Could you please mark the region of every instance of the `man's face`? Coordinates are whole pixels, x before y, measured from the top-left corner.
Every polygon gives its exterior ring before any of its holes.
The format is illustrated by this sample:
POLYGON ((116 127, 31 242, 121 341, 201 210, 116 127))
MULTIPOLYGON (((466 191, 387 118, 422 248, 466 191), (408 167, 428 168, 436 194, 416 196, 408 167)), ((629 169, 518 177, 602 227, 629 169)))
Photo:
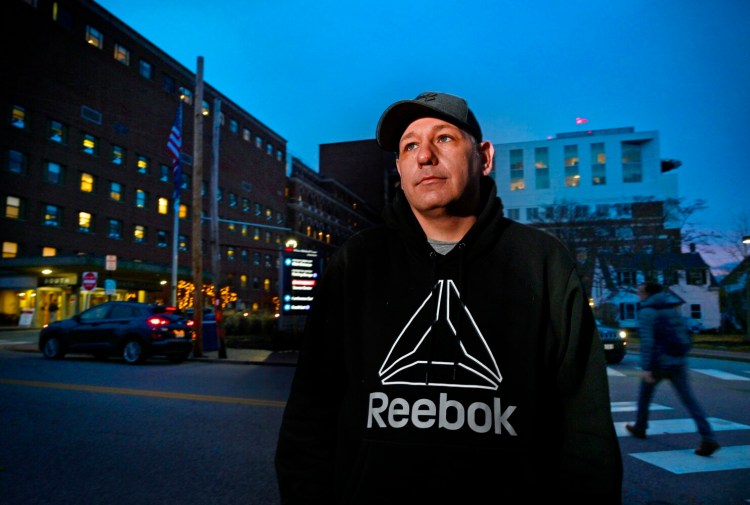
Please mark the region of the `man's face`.
POLYGON ((476 213, 479 197, 479 181, 481 175, 488 175, 491 171, 494 148, 490 142, 485 141, 478 145, 469 134, 448 122, 434 118, 421 118, 411 123, 404 132, 400 140, 397 166, 401 179, 402 188, 413 210, 427 217, 447 214, 457 216, 470 215, 476 213))

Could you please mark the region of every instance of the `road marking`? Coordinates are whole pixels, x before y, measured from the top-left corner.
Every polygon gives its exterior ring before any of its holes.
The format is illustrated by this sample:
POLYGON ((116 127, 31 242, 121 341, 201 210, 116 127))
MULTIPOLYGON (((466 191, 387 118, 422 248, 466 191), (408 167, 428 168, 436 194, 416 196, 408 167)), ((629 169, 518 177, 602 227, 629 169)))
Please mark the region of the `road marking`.
POLYGON ((743 381, 750 381, 750 378, 745 377, 740 375, 730 373, 719 370, 713 369, 690 369, 696 372, 705 374, 713 377, 724 380, 743 381))
MULTIPOLYGON (((625 401, 623 402, 611 402, 611 412, 633 412, 637 411, 637 401, 625 401)), ((672 408, 670 407, 654 403, 651 403, 649 407, 649 411, 662 410, 672 410, 672 408)))
POLYGON ((207 402, 274 407, 284 407, 287 402, 281 401, 265 400, 236 397, 205 395, 186 393, 179 393, 133 389, 73 384, 63 384, 51 382, 36 381, 9 379, 0 379, 0 384, 78 391, 148 397, 182 400, 203 401, 207 402))
MULTIPOLYGON (((692 418, 683 418, 680 419, 650 420, 647 432, 647 436, 671 434, 696 433, 696 428, 695 423, 692 418)), ((709 417, 708 420, 715 431, 743 430, 750 429, 750 426, 717 418, 709 417)), ((625 428, 626 422, 614 422, 616 432, 618 437, 632 436, 625 428)))
POLYGON ((710 457, 705 457, 694 454, 693 449, 685 450, 664 451, 636 453, 630 453, 631 456, 676 474, 743 469, 750 469, 750 444, 740 446, 730 446, 722 447, 710 457))
POLYGON ((610 376, 625 376, 625 374, 609 367, 607 367, 607 375, 610 376))

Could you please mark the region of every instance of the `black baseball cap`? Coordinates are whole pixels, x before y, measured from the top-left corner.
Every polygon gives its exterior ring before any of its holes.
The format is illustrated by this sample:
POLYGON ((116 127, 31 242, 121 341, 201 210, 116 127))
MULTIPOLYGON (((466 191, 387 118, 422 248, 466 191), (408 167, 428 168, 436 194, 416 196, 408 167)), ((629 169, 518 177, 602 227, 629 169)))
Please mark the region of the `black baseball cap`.
POLYGON ((464 99, 454 95, 436 92, 424 92, 412 100, 404 100, 396 102, 387 108, 381 117, 377 126, 376 135, 377 142, 381 148, 388 151, 397 152, 401 136, 410 123, 418 119, 426 117, 435 117, 446 121, 470 133, 478 142, 482 142, 482 132, 475 116, 464 99))

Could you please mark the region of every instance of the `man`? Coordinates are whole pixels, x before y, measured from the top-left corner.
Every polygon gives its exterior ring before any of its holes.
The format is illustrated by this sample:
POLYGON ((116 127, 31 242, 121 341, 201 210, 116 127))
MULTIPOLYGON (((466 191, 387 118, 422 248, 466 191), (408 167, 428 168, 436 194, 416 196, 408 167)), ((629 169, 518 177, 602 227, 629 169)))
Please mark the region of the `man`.
POLYGON ((514 503, 540 498, 555 502, 570 498, 576 503, 619 504, 621 500, 622 461, 611 415, 605 360, 588 301, 569 253, 553 236, 504 218, 492 177, 494 146, 483 138, 480 126, 464 99, 451 95, 431 92, 388 106, 377 126, 377 141, 384 150, 396 152, 402 190, 384 212, 384 224, 356 235, 340 248, 325 270, 306 325, 298 365, 282 423, 275 460, 282 503, 412 503, 514 503))
POLYGON ((671 382, 681 401, 694 420, 701 438, 701 443, 694 452, 701 456, 709 456, 719 449, 714 432, 694 394, 689 384, 686 355, 672 355, 665 352, 664 343, 656 340, 657 324, 669 324, 678 331, 685 331, 682 317, 676 309, 680 302, 663 289, 663 285, 653 282, 647 282, 640 285, 637 292, 640 300, 638 319, 642 376, 639 393, 637 415, 635 424, 626 424, 626 429, 637 438, 645 439, 648 426, 649 407, 656 387, 661 380, 666 379, 671 382), (663 322, 659 322, 659 314, 664 315, 663 322))

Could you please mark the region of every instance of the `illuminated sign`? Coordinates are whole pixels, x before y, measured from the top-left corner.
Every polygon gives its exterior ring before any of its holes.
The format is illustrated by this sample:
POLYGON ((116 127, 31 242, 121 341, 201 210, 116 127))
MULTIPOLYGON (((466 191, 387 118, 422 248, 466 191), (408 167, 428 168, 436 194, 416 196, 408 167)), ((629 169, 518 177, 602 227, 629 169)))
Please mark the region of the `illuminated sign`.
POLYGON ((282 254, 282 271, 281 275, 282 281, 281 305, 282 315, 304 315, 310 310, 314 295, 315 289, 319 280, 321 264, 317 251, 307 250, 285 250, 282 254))

